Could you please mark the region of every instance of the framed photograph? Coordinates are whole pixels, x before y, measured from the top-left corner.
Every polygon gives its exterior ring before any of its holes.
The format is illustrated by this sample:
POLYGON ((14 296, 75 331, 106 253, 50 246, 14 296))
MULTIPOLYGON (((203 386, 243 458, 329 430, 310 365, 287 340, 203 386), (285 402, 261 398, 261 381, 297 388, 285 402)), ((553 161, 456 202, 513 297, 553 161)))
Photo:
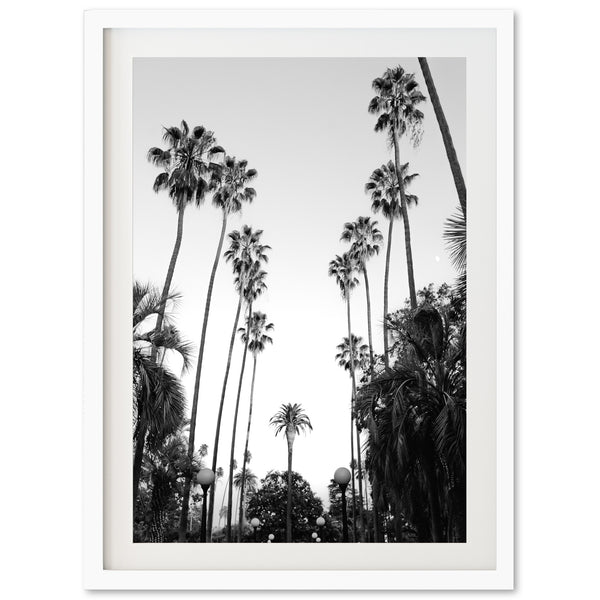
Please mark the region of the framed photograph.
POLYGON ((89 589, 513 589, 513 28, 511 11, 298 10, 165 10, 161 11, 90 11, 85 14, 85 562, 85 586, 89 589))

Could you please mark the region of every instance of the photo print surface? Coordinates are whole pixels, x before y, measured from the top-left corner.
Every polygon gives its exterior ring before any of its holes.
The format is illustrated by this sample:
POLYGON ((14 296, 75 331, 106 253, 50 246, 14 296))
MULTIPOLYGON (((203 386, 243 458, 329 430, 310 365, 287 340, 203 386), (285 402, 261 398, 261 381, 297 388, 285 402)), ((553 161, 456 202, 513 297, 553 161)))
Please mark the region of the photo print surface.
POLYGON ((133 62, 133 530, 134 543, 458 543, 466 541, 466 147, 466 61, 462 58, 136 58, 133 62))

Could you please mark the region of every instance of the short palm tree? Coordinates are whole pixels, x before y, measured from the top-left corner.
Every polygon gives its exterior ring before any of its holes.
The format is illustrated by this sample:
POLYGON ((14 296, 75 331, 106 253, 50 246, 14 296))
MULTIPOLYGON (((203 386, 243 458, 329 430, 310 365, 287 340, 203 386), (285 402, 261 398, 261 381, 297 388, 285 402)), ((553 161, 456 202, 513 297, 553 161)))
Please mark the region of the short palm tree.
POLYGON ((256 491, 258 483, 258 478, 250 469, 246 469, 244 463, 244 468, 236 473, 235 473, 233 481, 234 487, 238 488, 239 498, 238 542, 241 542, 241 533, 243 529, 245 520, 245 513, 246 507, 243 492, 244 489, 249 493, 256 491))
POLYGON ((167 351, 173 352, 181 357, 184 371, 190 368, 193 348, 181 336, 177 329, 172 326, 169 313, 164 310, 164 305, 175 303, 179 295, 170 293, 165 304, 158 288, 150 284, 142 284, 136 281, 133 287, 133 369, 134 391, 134 440, 135 444, 133 468, 133 506, 135 511, 145 446, 158 444, 179 427, 185 411, 185 394, 179 380, 162 362, 167 351), (148 330, 149 324, 162 309, 164 316, 163 328, 160 332, 155 328, 148 330), (158 353, 162 353, 162 360, 157 360, 158 353))
POLYGON ((371 114, 379 115, 375 127, 375 131, 383 131, 387 133, 394 150, 394 162, 399 184, 400 208, 404 226, 410 300, 413 311, 417 307, 416 292, 414 278, 410 232, 410 228, 399 151, 399 143, 402 136, 408 133, 414 146, 419 143, 423 113, 416 107, 426 99, 420 91, 413 74, 406 73, 400 65, 387 69, 382 77, 376 78, 372 83, 372 87, 377 95, 370 101, 368 109, 371 114))
MULTIPOLYGON (((389 271, 394 220, 400 219, 402 215, 401 206, 398 201, 399 195, 399 189, 397 171, 394 164, 390 161, 373 171, 365 187, 365 192, 370 195, 374 214, 380 211, 389 221, 384 282, 384 313, 383 317, 384 343, 384 361, 386 368, 389 368, 389 341, 387 320, 389 309, 388 301, 389 279, 389 271)), ((404 190, 419 174, 408 174, 409 166, 408 162, 400 167, 404 190)), ((408 206, 418 203, 418 196, 405 194, 405 200, 408 206)))
MULTIPOLYGON (((264 293, 267 287, 265 282, 266 272, 260 268, 260 264, 258 261, 253 264, 248 273, 246 283, 244 290, 244 298, 248 307, 247 320, 252 313, 252 309, 253 303, 260 295, 264 293)), ((230 469, 229 474, 230 480, 233 476, 235 448, 239 407, 246 362, 250 339, 246 337, 242 358, 233 420, 230 457, 230 469)), ((227 541, 231 541, 232 529, 233 491, 230 486, 228 501, 229 508, 228 513, 226 537, 227 541)))
MULTIPOLYGON (((199 395, 199 391, 203 360, 213 287, 217 269, 221 255, 229 215, 242 211, 243 202, 251 203, 256 195, 255 189, 250 186, 251 181, 256 177, 257 173, 255 169, 247 169, 247 160, 238 160, 234 157, 226 156, 224 162, 219 171, 219 180, 213 195, 213 205, 220 209, 222 213, 222 225, 218 244, 211 272, 206 299, 201 337, 197 363, 192 404, 189 448, 189 452, 193 454, 199 395)), ((179 531, 179 542, 185 541, 185 534, 189 497, 191 486, 191 474, 187 474, 184 487, 183 502, 179 531)))
MULTIPOLYGON (((355 275, 359 267, 356 258, 353 254, 346 252, 341 256, 337 255, 329 264, 329 275, 335 278, 337 284, 346 303, 348 340, 352 343, 350 301, 350 296, 351 292, 359 283, 355 275)), ((361 452, 358 425, 356 429, 357 449, 357 453, 359 469, 359 511, 361 522, 361 538, 364 537, 363 505, 362 486, 362 480, 360 476, 361 464, 361 452)), ((351 407, 351 424, 354 417, 356 397, 356 384, 354 358, 354 348, 350 349, 350 370, 352 386, 351 407)), ((353 445, 353 437, 351 432, 351 450, 353 445)))
POLYGON ((466 220, 467 210, 467 198, 466 187, 448 124, 442 107, 426 57, 419 57, 419 62, 423 74, 438 123, 457 192, 463 216, 466 220))
MULTIPOLYGON (((267 344, 272 344, 273 340, 268 334, 274 329, 274 325, 267 322, 267 318, 265 314, 261 312, 255 311, 246 323, 246 328, 240 328, 241 338, 244 343, 249 339, 248 344, 248 348, 253 357, 253 367, 246 438, 242 463, 242 473, 240 491, 240 508, 239 523, 243 522, 243 516, 242 512, 244 507, 245 477, 246 467, 251 455, 248 448, 252 418, 252 414, 256 373, 257 356, 264 351, 267 344)), ((241 541, 241 527, 238 533, 238 541, 241 541)))
POLYGON ((371 221, 370 217, 365 217, 361 216, 355 221, 350 223, 345 223, 343 233, 342 231, 341 240, 351 243, 350 251, 353 255, 363 275, 365 286, 367 309, 368 338, 369 344, 370 366, 371 375, 373 375, 374 365, 371 312, 370 293, 369 282, 366 263, 370 258, 379 253, 380 245, 383 240, 383 236, 377 227, 377 221, 371 221))
MULTIPOLYGON (((212 466, 213 472, 217 466, 222 417, 235 339, 244 297, 244 292, 249 282, 249 277, 259 269, 261 264, 268 262, 267 252, 271 247, 261 243, 262 230, 254 230, 245 224, 241 230, 235 230, 229 234, 229 248, 224 254, 226 261, 232 264, 235 288, 238 294, 238 302, 230 339, 228 354, 217 419, 213 451, 212 466)), ((208 517, 209 530, 212 530, 215 500, 216 482, 210 490, 208 517)))
POLYGON ((300 404, 289 404, 282 404, 278 412, 270 419, 270 423, 275 429, 276 436, 283 431, 286 437, 288 450, 287 496, 286 525, 286 543, 292 543, 292 468, 293 446, 296 435, 309 429, 312 430, 312 426, 309 418, 300 404))

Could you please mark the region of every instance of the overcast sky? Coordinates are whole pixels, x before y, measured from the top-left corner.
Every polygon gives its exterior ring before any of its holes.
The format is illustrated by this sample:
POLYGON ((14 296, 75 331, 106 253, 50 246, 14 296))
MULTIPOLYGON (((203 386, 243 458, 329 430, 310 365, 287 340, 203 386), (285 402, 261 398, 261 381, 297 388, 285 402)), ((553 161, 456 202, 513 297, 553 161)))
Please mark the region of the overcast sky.
MULTIPOLYGON (((293 468, 302 474, 327 506, 327 485, 337 466, 348 466, 350 459, 349 428, 350 378, 335 362, 336 346, 347 333, 345 306, 334 281, 327 276, 328 261, 348 248, 339 239, 344 222, 371 214, 370 202, 363 189, 372 171, 392 157, 384 135, 373 132, 375 118, 367 113, 372 80, 397 63, 415 74, 424 94, 428 93, 416 58, 322 59, 145 59, 134 59, 134 278, 155 283, 162 289, 176 234, 177 214, 166 192, 155 194, 151 187, 158 170, 145 160, 150 146, 162 146, 162 126, 178 125, 182 118, 192 127, 201 124, 213 131, 228 154, 248 160, 249 167, 258 169, 256 202, 230 218, 228 232, 245 224, 264 230, 263 241, 273 247, 268 266, 268 292, 256 305, 274 324, 274 344, 259 356, 251 437, 252 471, 261 478, 271 469, 287 469, 285 439, 275 437, 267 422, 282 403, 302 403, 315 430, 295 440, 293 468)), ((401 162, 410 161, 410 170, 420 174, 409 190, 419 196, 419 205, 409 211, 416 287, 453 281, 455 277, 442 236, 444 221, 459 204, 437 123, 430 101, 420 105, 425 115, 423 140, 415 150, 402 140, 401 162)), ((202 207, 186 210, 182 245, 172 285, 183 296, 175 319, 178 327, 198 348, 208 281, 220 231, 221 216, 208 199, 202 207)), ((212 446, 229 340, 237 302, 230 265, 220 262, 213 294, 200 390, 196 441, 212 446)), ((465 60, 460 58, 428 59, 465 176, 465 60)), ((403 229, 400 222, 395 223, 390 271, 390 311, 400 307, 408 295, 403 229)), ((235 348, 224 413, 218 463, 227 471, 235 397, 243 347, 238 341, 235 348)), ((385 249, 368 264, 372 298, 374 350, 381 353, 385 249)), ((362 284, 351 297, 353 332, 367 340, 365 292, 362 284)), ((251 371, 250 361, 240 408, 236 456, 240 465, 245 438, 251 371)), ((195 369, 183 377, 190 409, 195 369)), ((387 223, 381 215, 373 215, 387 238, 387 223)), ((219 510, 223 488, 216 490, 219 510)), ((180 365, 173 361, 171 366, 179 374, 180 365)))

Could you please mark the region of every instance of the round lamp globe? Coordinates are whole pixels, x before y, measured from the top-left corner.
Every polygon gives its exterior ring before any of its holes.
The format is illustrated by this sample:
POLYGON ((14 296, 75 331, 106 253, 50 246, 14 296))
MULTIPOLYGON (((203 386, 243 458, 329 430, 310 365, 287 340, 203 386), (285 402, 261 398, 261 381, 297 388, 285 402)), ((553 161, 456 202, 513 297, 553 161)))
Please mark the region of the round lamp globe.
POLYGON ((210 485, 214 482, 215 478, 214 472, 210 469, 205 468, 199 471, 196 476, 196 482, 203 486, 210 485))
POLYGON ((333 477, 335 482, 339 485, 347 485, 351 478, 351 474, 348 469, 344 467, 339 467, 335 472, 333 477))

